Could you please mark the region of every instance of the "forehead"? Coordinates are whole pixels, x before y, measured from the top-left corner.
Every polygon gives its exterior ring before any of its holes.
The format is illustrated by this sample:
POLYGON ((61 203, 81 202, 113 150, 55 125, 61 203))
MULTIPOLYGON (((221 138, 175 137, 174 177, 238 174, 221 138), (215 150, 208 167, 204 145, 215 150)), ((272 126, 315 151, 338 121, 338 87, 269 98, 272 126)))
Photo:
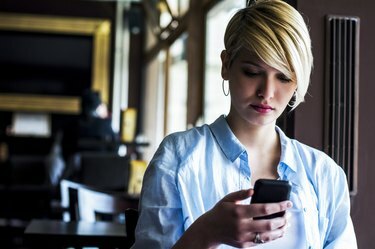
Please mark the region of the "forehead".
POLYGON ((293 70, 288 70, 290 69, 286 68, 284 63, 277 60, 278 59, 272 58, 267 61, 262 59, 257 53, 251 50, 245 48, 241 48, 233 59, 232 63, 243 63, 254 64, 261 67, 266 68, 274 69, 280 72, 281 72, 289 77, 293 77, 295 76, 293 70))
POLYGON ((241 49, 237 55, 234 59, 234 63, 235 62, 243 64, 247 64, 264 67, 272 67, 265 62, 254 52, 250 51, 246 49, 241 49))
POLYGON ((235 54, 234 53, 232 58, 234 62, 234 60, 241 61, 247 61, 245 60, 256 62, 264 62, 259 56, 256 52, 253 51, 246 48, 241 48, 235 54))

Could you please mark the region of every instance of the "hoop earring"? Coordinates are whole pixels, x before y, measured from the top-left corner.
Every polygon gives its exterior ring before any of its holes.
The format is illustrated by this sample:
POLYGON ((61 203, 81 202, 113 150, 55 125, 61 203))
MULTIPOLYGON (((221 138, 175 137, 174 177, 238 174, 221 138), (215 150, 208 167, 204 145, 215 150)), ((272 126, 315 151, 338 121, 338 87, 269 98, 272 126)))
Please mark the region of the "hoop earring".
POLYGON ((223 78, 222 85, 222 90, 224 95, 227 96, 228 96, 230 91, 229 90, 229 84, 228 87, 227 91, 225 91, 224 83, 225 81, 223 78))

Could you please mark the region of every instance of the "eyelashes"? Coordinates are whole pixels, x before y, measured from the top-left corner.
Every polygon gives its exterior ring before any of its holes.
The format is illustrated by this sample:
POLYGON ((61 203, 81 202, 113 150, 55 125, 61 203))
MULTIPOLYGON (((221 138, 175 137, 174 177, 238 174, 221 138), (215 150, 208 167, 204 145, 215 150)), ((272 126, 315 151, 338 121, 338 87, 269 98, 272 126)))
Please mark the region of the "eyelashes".
POLYGON ((260 75, 260 73, 258 72, 246 71, 245 69, 244 73, 245 75, 251 77, 255 77, 260 75))
POLYGON ((278 78, 280 79, 278 80, 281 80, 283 82, 288 83, 292 82, 292 79, 288 78, 284 76, 285 77, 282 76, 278 78))
MULTIPOLYGON (((265 72, 257 71, 244 70, 243 72, 246 76, 251 78, 260 77, 266 75, 266 73, 265 72)), ((277 79, 284 83, 289 83, 293 80, 287 77, 283 74, 278 74, 277 77, 277 79)))

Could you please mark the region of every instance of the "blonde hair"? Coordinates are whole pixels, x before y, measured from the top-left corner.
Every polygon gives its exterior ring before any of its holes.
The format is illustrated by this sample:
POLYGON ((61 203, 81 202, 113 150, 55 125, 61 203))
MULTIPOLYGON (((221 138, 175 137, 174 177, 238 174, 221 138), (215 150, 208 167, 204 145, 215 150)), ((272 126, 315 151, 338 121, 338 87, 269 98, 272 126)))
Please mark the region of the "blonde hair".
POLYGON ((224 38, 224 42, 225 48, 230 57, 230 66, 240 50, 244 48, 257 54, 262 61, 281 72, 291 79, 296 78, 297 86, 294 103, 292 105, 293 109, 298 106, 303 101, 308 88, 313 61, 310 36, 304 19, 298 11, 288 4, 280 0, 259 0, 249 6, 238 11, 232 18, 227 26, 224 38))

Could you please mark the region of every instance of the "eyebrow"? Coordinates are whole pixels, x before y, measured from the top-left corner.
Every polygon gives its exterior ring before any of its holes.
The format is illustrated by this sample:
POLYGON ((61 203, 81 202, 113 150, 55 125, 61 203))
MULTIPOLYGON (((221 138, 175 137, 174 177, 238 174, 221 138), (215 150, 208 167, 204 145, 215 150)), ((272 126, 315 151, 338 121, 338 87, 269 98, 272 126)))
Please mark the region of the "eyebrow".
MULTIPOLYGON (((261 69, 264 69, 264 67, 256 62, 252 61, 245 60, 240 63, 245 64, 247 64, 257 67, 261 69)), ((293 78, 286 75, 286 74, 278 70, 277 69, 278 73, 279 74, 289 78, 293 78)))
POLYGON ((256 67, 263 68, 265 68, 256 62, 250 61, 243 61, 240 63, 244 64, 248 64, 256 67))

